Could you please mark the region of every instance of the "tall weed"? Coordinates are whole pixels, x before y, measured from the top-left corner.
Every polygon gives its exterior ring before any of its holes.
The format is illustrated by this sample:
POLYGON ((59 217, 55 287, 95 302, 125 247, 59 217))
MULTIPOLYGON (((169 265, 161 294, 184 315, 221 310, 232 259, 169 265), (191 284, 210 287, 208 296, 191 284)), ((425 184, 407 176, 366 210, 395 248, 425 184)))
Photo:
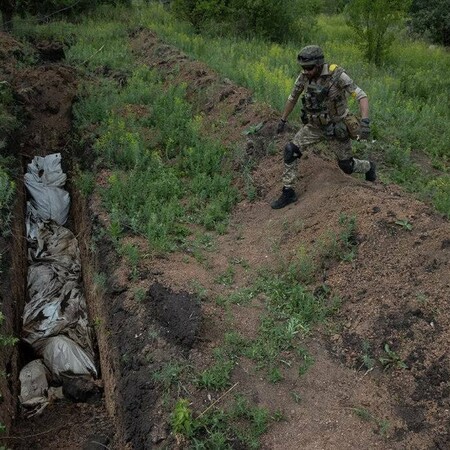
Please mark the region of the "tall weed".
MULTIPOLYGON (((386 171, 383 176, 404 185, 409 189, 419 193, 422 198, 431 198, 436 208, 450 217, 446 199, 441 197, 436 202, 433 195, 434 183, 427 182, 427 171, 415 163, 411 151, 423 152, 428 155, 433 166, 445 173, 449 172, 450 144, 450 129, 447 125, 450 119, 448 100, 450 93, 448 70, 450 55, 440 47, 430 48, 423 42, 407 40, 406 33, 400 33, 392 45, 391 51, 379 68, 362 61, 361 51, 354 41, 352 34, 342 15, 329 16, 319 16, 317 32, 313 40, 323 46, 328 61, 342 65, 353 78, 369 95, 374 138, 381 143, 369 146, 366 153, 376 155, 380 162, 390 165, 389 153, 396 152, 398 157, 392 170, 386 171), (389 150, 379 152, 377 147, 389 150)), ((141 24, 155 30, 165 39, 195 57, 202 60, 226 76, 251 89, 258 100, 269 103, 281 111, 299 70, 295 61, 297 52, 304 43, 299 39, 283 46, 258 39, 215 38, 197 34, 187 25, 173 19, 167 11, 155 4, 139 8, 141 24)), ((357 113, 357 106, 354 102, 350 107, 357 113)), ((295 111, 291 119, 295 121, 295 111)))

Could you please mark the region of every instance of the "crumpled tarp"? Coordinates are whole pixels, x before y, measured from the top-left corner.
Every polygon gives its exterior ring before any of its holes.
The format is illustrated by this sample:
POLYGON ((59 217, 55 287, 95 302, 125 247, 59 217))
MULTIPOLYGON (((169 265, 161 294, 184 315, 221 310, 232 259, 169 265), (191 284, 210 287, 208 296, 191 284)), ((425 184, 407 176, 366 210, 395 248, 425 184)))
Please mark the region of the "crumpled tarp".
POLYGON ((43 349, 42 354, 44 361, 54 377, 59 380, 60 375, 66 373, 80 375, 91 375, 97 371, 92 360, 91 355, 69 338, 63 335, 58 335, 48 339, 43 349))
POLYGON ((67 178, 61 167, 61 153, 57 153, 43 157, 36 156, 28 166, 28 171, 24 177, 25 184, 32 199, 27 204, 27 208, 33 217, 39 218, 45 221, 52 220, 61 226, 67 221, 70 204, 70 197, 68 192, 63 189, 67 178))
POLYGON ((23 314, 23 327, 22 334, 23 340, 32 345, 39 354, 46 345, 45 340, 52 336, 60 335, 66 335, 83 348, 93 357, 92 343, 85 299, 78 281, 69 280, 65 282, 58 276, 58 269, 49 264, 37 264, 29 267, 28 278, 28 285, 30 296, 30 300, 25 306, 23 314))
POLYGON ((49 402, 48 395, 48 383, 47 379, 49 375, 47 369, 41 360, 33 360, 21 369, 19 378, 21 386, 21 392, 19 398, 20 403, 26 408, 28 417, 38 414, 46 407, 49 402))
POLYGON ((23 312, 22 339, 29 344, 42 359, 33 361, 23 368, 20 375, 21 383, 25 383, 20 400, 24 406, 32 405, 38 414, 48 403, 47 395, 37 388, 33 390, 26 386, 43 386, 44 375, 51 382, 59 382, 62 374, 97 376, 97 370, 95 366, 92 330, 88 322, 87 307, 81 284, 81 265, 78 241, 71 231, 61 225, 67 221, 70 202, 69 194, 63 189, 67 176, 61 170, 61 155, 59 153, 43 157, 35 157, 28 167, 28 172, 25 176, 25 184, 32 198, 27 204, 26 228, 29 243, 28 254, 28 299, 23 312))

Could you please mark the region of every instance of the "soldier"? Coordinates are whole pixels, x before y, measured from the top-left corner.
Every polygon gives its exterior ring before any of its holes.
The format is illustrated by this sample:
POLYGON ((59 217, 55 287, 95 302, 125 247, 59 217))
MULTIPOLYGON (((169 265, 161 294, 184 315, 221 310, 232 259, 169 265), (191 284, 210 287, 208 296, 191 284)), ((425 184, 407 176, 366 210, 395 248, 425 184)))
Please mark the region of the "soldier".
POLYGON ((303 70, 296 80, 292 91, 287 101, 276 132, 281 133, 284 129, 289 115, 292 111, 302 93, 302 121, 304 125, 296 134, 291 142, 287 143, 284 149, 284 159, 285 167, 283 175, 283 188, 281 196, 270 205, 274 209, 282 208, 297 200, 293 185, 296 178, 298 160, 307 146, 326 139, 333 141, 334 151, 341 169, 345 174, 364 173, 366 180, 374 182, 376 178, 376 168, 374 162, 353 158, 351 148, 351 138, 368 139, 370 132, 369 105, 366 93, 356 85, 343 69, 334 64, 325 64, 323 50, 317 45, 310 45, 303 48, 298 55, 298 61, 303 70), (353 96, 359 103, 361 121, 348 111, 347 100, 349 95, 353 96))

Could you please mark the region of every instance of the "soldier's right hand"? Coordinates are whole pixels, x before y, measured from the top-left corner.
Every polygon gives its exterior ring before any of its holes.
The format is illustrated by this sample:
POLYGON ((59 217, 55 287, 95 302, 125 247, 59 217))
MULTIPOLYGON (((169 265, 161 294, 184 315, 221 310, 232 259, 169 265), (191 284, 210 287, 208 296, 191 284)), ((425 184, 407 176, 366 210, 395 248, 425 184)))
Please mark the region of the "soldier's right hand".
POLYGON ((278 134, 283 132, 285 128, 285 126, 287 121, 283 119, 280 119, 280 120, 277 127, 277 132, 278 134))
POLYGON ((370 125, 370 119, 366 118, 365 118, 361 120, 360 125, 359 135, 360 139, 364 140, 368 140, 369 139, 371 130, 370 125))

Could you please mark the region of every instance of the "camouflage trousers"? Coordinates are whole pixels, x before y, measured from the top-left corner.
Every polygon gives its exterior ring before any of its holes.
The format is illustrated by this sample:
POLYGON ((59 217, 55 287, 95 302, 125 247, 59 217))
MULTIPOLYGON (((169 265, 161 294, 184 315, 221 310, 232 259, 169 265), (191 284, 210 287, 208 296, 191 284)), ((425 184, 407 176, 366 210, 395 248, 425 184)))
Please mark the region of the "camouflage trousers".
MULTIPOLYGON (((366 160, 360 160, 352 157, 351 139, 349 137, 345 139, 329 138, 327 137, 323 128, 312 124, 306 124, 297 132, 292 141, 295 145, 299 147, 302 152, 309 146, 325 140, 330 143, 337 160, 346 160, 352 158, 353 160, 353 172, 358 173, 366 173, 370 168, 370 162, 366 160)), ((291 163, 285 163, 283 175, 283 185, 288 188, 292 187, 297 177, 298 158, 291 163)))

